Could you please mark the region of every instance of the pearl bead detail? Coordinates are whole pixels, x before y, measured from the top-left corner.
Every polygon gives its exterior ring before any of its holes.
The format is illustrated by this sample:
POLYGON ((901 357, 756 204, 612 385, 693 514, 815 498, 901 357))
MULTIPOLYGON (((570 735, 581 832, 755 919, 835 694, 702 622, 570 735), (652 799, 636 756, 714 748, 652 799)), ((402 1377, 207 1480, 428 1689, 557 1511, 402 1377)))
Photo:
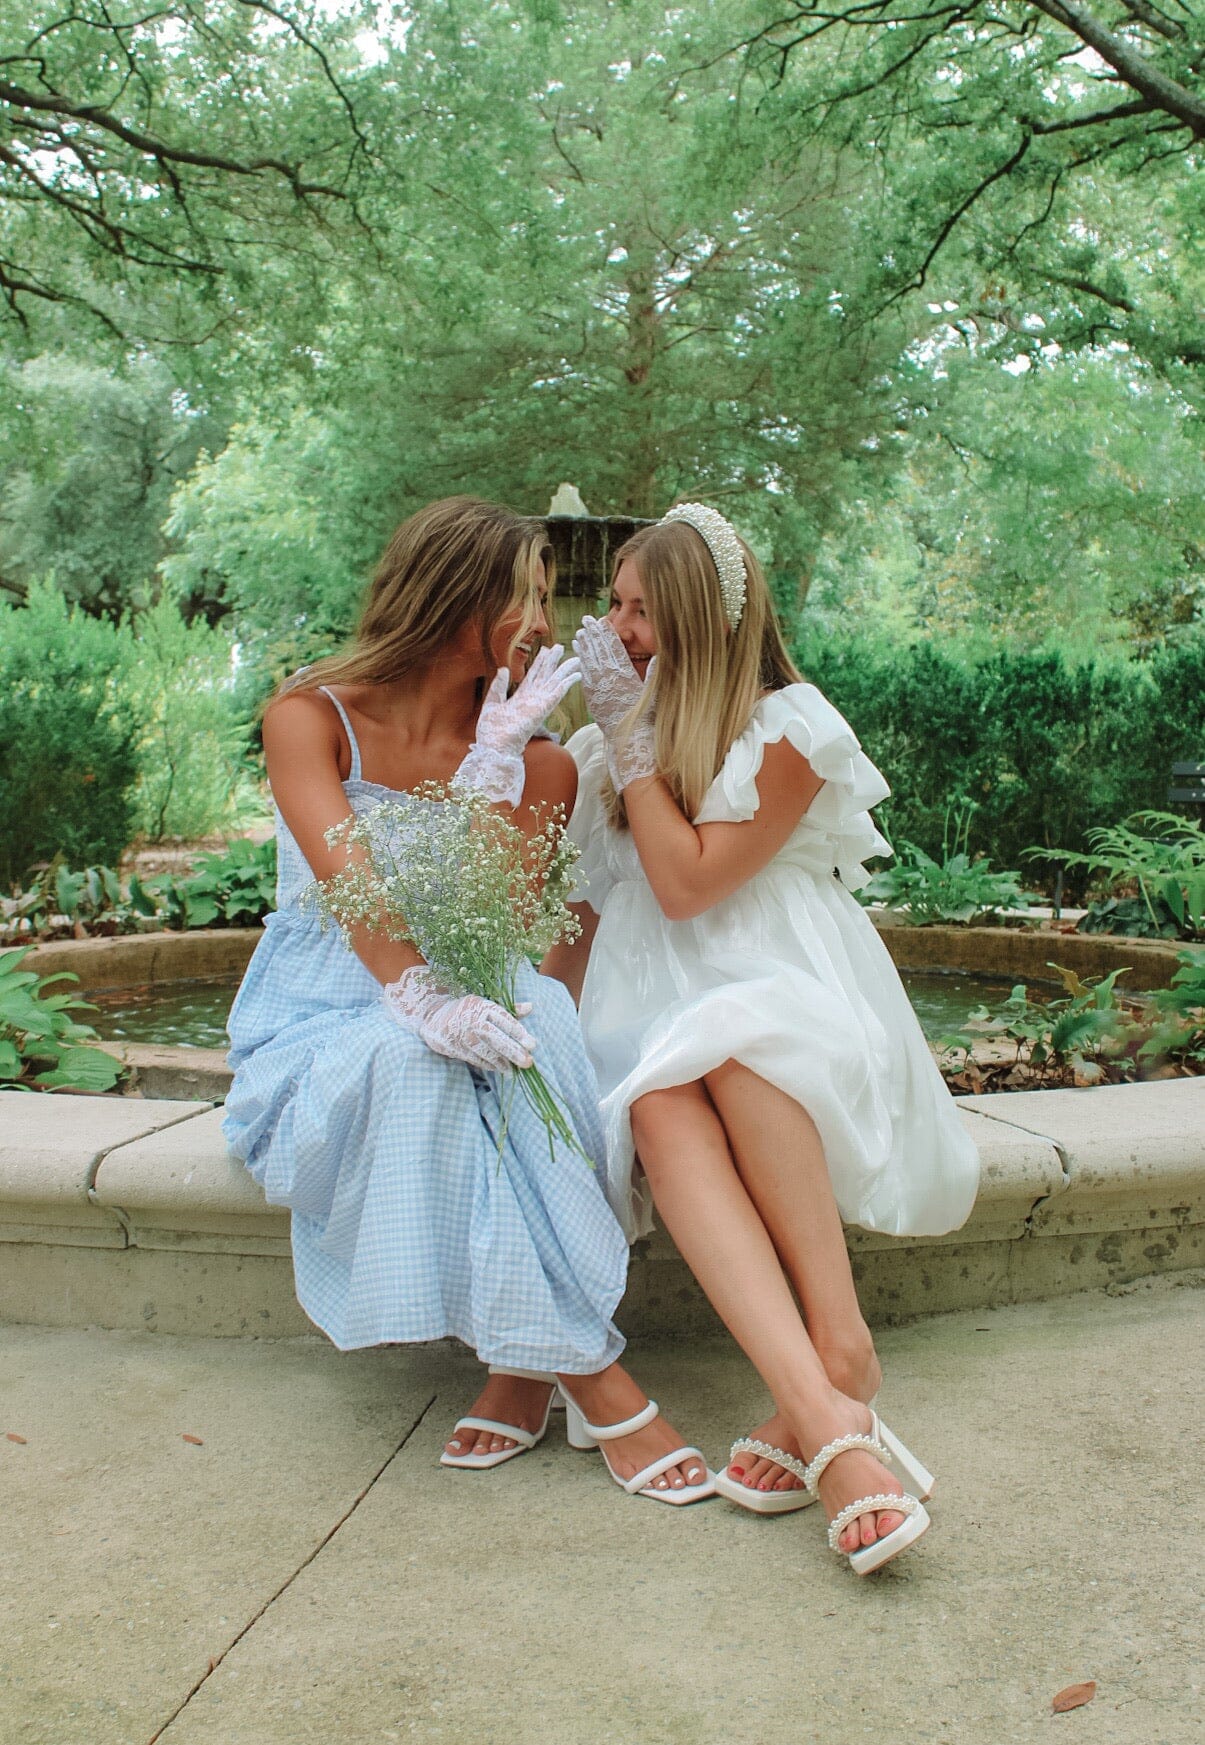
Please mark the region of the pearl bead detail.
POLYGON ((856 1518, 865 1513, 890 1510, 909 1516, 915 1515, 921 1508, 919 1501, 911 1495, 895 1495, 887 1493, 878 1493, 861 1498, 842 1509, 828 1526, 828 1542, 831 1549, 838 1550, 838 1542, 842 1533, 856 1518))
POLYGON ((803 1462, 785 1451, 756 1438, 742 1438, 734 1442, 730 1451, 729 1464, 738 1453, 747 1452, 770 1461, 791 1473, 802 1481, 806 1481, 806 1469, 803 1462))
POLYGON ((739 626, 746 602, 747 582, 745 564, 735 529, 720 512, 709 506, 697 503, 685 503, 672 508, 662 519, 662 524, 684 522, 698 532, 707 545, 717 572, 725 615, 732 631, 739 626))

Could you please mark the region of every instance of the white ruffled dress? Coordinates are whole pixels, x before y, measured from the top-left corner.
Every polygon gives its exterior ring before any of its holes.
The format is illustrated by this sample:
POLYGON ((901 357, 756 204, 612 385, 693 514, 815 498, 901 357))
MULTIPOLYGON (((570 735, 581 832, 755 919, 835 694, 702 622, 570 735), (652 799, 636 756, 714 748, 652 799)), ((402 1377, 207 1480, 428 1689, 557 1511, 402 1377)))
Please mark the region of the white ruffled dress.
POLYGON ((692 920, 668 921, 649 887, 631 836, 608 825, 600 796, 607 768, 601 730, 588 724, 568 741, 579 770, 579 792, 569 832, 582 850, 574 900, 587 903, 601 916, 582 993, 581 1019, 603 1096, 609 1199, 630 1239, 651 1229, 651 1199, 633 1148, 629 1108, 650 1090, 691 1082, 729 1059, 738 1061, 796 1099, 811 1114, 822 1138, 838 1207, 845 1222, 891 1234, 939 1234, 959 1227, 969 1215, 978 1186, 978 1162, 888 952, 868 916, 849 893, 866 882, 865 857, 892 852, 869 814, 890 790, 840 713, 810 684, 798 683, 760 699, 707 794, 694 822, 748 821, 758 809, 757 779, 766 745, 787 737, 825 782, 791 837, 771 862, 736 892, 692 920))

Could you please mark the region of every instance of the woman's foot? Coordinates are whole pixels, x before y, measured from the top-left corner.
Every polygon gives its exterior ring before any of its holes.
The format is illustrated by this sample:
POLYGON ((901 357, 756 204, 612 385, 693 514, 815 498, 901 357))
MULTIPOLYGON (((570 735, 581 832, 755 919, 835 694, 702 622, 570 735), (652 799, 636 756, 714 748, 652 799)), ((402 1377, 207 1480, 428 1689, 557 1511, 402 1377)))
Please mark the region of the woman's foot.
MULTIPOLYGON (((543 1425, 550 1392, 550 1384, 507 1375, 492 1375, 466 1415, 496 1420, 537 1435, 543 1425)), ((464 1427, 445 1444, 445 1452, 453 1457, 482 1456, 502 1452, 517 1446, 515 1440, 501 1434, 464 1427)))
MULTIPOLYGON (((819 1496, 830 1522, 848 1505, 864 1497, 880 1494, 904 1495, 903 1486, 886 1465, 865 1449, 855 1448, 843 1452, 830 1463, 819 1480, 819 1496)), ((813 1419, 803 1443, 805 1459, 811 1461, 824 1445, 852 1433, 871 1434, 872 1416, 864 1404, 834 1392, 830 1411, 825 1413, 823 1423, 813 1419)), ((897 1529, 906 1518, 903 1512, 889 1509, 867 1510, 849 1523, 838 1540, 838 1550, 847 1554, 874 1543, 897 1529)))
MULTIPOLYGON (((747 1451, 740 1451, 725 1470, 732 1480, 752 1490, 764 1492, 799 1490, 804 1488, 800 1479, 769 1458, 761 1457, 747 1451)), ((777 1413, 748 1433, 748 1440, 762 1442, 798 1459, 802 1458, 800 1446, 785 1416, 777 1413)))
MULTIPOLYGON (((619 1423, 638 1414, 647 1403, 648 1396, 617 1363, 592 1376, 566 1375, 560 1377, 565 1392, 571 1397, 589 1423, 602 1426, 619 1423)), ((613 1473, 622 1481, 630 1479, 652 1463, 683 1446, 683 1439, 666 1419, 658 1415, 648 1426, 625 1437, 606 1441, 603 1454, 613 1473)), ((675 1490, 704 1482, 708 1472, 704 1461, 693 1458, 671 1468, 652 1481, 650 1489, 675 1490)))

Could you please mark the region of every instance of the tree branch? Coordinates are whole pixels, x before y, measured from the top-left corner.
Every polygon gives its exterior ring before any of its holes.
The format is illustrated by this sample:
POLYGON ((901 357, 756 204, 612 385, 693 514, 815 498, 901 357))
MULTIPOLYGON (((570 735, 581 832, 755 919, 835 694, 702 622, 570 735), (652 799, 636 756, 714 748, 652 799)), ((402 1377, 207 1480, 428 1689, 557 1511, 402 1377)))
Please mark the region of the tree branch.
POLYGON ((1113 68, 1119 78, 1151 103, 1189 127, 1196 139, 1205 141, 1205 102, 1159 69, 1145 56, 1124 39, 1108 29, 1083 7, 1070 0, 1027 0, 1031 5, 1071 31, 1113 68))
POLYGON ((245 162, 172 144, 129 127, 110 112, 96 105, 75 103, 58 94, 46 96, 0 81, 0 100, 34 112, 55 114, 72 120, 87 122, 120 139, 142 154, 164 164, 175 163, 218 170, 232 175, 253 176, 270 169, 285 177, 299 198, 317 194, 341 200, 347 197, 340 189, 326 185, 305 183, 297 167, 277 158, 252 159, 245 162))
POLYGON ((1168 40, 1179 44, 1185 40, 1187 34, 1183 24, 1172 20, 1144 0, 1121 0, 1121 3, 1131 15, 1168 40))

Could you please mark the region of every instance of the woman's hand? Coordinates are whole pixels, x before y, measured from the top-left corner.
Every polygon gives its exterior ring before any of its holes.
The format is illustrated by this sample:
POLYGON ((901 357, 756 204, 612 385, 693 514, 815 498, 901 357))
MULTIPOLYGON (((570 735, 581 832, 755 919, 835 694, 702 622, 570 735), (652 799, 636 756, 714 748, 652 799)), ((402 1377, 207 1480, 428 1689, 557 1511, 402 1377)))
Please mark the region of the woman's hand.
POLYGON ((556 645, 540 650, 513 695, 507 696, 510 679, 507 667, 500 667, 484 698, 477 724, 475 741, 453 777, 453 785, 484 793, 492 802, 518 807, 525 783, 523 753, 532 736, 580 678, 580 663, 573 657, 562 661, 563 647, 556 645))
POLYGON ((476 995, 455 996, 440 986, 427 965, 407 969, 398 980, 385 986, 383 997, 387 1011, 399 1024, 415 1032, 431 1051, 485 1071, 504 1072, 513 1067, 531 1067, 536 1040, 518 1020, 532 1010, 531 1004, 520 1004, 517 1017, 495 1002, 476 995))
MULTIPOLYGON (((631 782, 656 772, 654 721, 649 710, 630 717, 645 695, 645 682, 637 674, 611 621, 585 616, 574 639, 573 648, 580 661, 582 683, 587 706, 603 733, 609 770, 617 791, 622 791, 631 782)), ((655 670, 655 661, 650 663, 649 675, 655 670)))

